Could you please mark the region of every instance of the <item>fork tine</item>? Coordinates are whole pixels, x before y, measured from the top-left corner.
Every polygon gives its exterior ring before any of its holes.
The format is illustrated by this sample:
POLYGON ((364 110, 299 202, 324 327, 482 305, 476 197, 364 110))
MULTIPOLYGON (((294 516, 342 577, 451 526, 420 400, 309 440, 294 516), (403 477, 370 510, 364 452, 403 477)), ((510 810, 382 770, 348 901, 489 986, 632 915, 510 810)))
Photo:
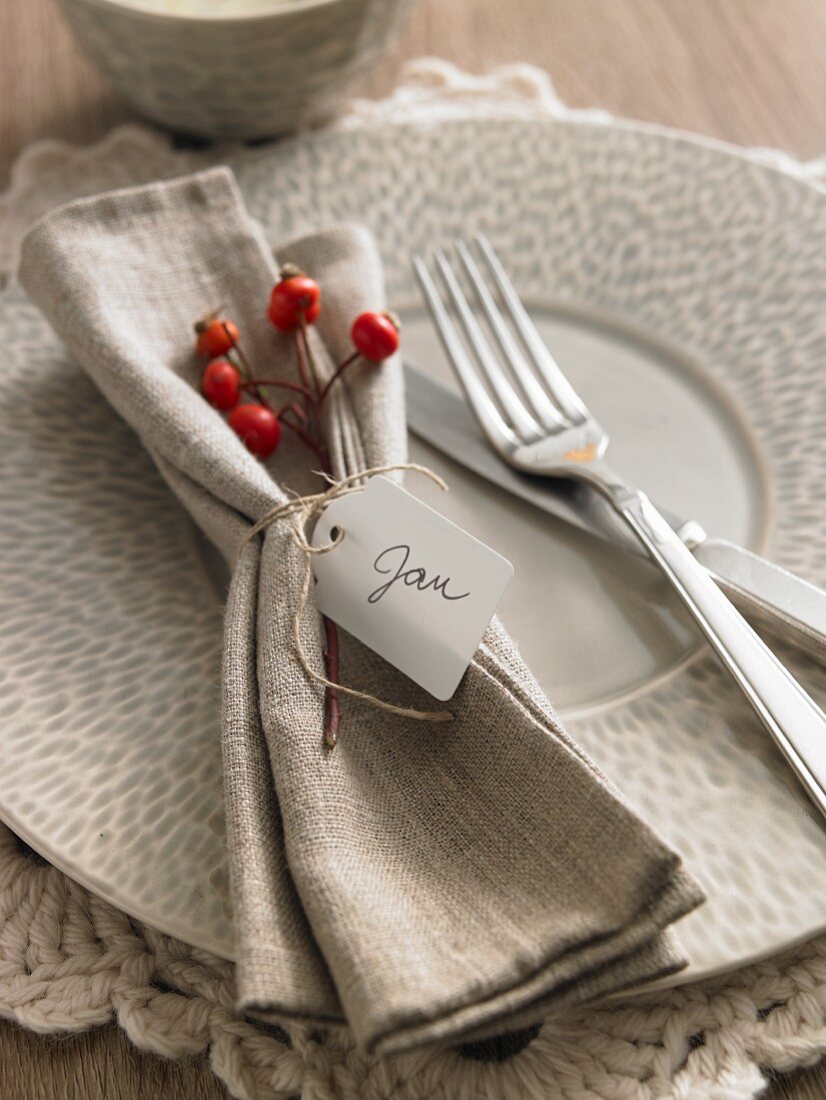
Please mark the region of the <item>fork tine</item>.
POLYGON ((494 446, 503 451, 520 445, 520 441, 504 420, 479 379, 430 273, 420 256, 412 255, 411 262, 427 306, 435 325, 445 351, 480 427, 494 446))
POLYGON ((500 293, 512 320, 550 394, 567 416, 576 422, 588 417, 588 410, 571 385, 549 351, 542 337, 522 304, 514 287, 502 264, 490 243, 480 232, 475 239, 492 279, 500 293))
POLYGON ((507 419, 516 433, 526 442, 532 442, 543 435, 543 430, 525 407, 496 359, 489 342, 471 309, 449 261, 442 249, 434 249, 433 256, 444 282, 458 318, 484 377, 488 382, 507 419))
POLYGON ((564 424, 564 419, 534 374, 506 323, 475 261, 462 241, 456 241, 456 248, 478 300, 495 336, 505 360, 509 364, 532 411, 547 430, 554 431, 564 424))

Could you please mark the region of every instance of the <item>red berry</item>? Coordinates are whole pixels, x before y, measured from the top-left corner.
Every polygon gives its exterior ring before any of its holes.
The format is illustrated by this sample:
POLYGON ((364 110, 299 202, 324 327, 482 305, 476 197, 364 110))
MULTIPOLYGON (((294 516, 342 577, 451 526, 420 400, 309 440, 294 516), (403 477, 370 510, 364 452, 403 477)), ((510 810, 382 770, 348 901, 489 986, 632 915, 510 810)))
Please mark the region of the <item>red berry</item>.
POLYGON ((228 419, 229 425, 243 441, 249 450, 258 457, 267 457, 275 451, 279 444, 281 435, 281 427, 275 414, 263 404, 245 404, 239 406, 232 411, 228 419))
POLYGON ((373 362, 379 362, 393 355, 399 347, 399 326, 387 313, 365 312, 356 318, 351 328, 351 338, 358 352, 365 358, 373 362))
POLYGON ((237 342, 239 338, 239 331, 233 322, 225 320, 214 320, 207 323, 198 333, 196 348, 197 354, 203 357, 212 358, 226 354, 237 342))
POLYGON ((232 409, 238 404, 241 390, 239 372, 229 361, 220 359, 212 362, 205 369, 202 376, 201 385, 203 395, 215 408, 224 411, 232 409))
POLYGON ((272 324, 281 331, 286 332, 291 331, 298 327, 302 318, 309 324, 315 323, 320 313, 320 287, 314 280, 303 274, 296 274, 280 280, 272 289, 268 312, 272 324))

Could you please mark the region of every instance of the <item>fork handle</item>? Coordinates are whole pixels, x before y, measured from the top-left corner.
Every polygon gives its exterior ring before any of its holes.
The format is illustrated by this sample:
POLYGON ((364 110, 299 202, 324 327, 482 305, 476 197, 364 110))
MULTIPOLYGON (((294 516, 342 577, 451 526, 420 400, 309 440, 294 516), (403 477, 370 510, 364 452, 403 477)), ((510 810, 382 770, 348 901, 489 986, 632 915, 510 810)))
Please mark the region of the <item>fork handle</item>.
POLYGON ((753 708, 788 760, 815 805, 826 815, 826 716, 739 613, 644 494, 615 484, 610 495, 611 502, 669 580, 719 657, 741 688, 753 708))

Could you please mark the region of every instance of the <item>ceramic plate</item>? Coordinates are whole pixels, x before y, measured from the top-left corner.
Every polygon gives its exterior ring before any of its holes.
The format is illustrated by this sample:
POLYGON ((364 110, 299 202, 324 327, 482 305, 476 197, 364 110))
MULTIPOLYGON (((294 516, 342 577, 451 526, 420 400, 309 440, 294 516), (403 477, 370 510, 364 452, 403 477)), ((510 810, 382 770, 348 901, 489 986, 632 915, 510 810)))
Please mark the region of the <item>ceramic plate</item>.
MULTIPOLYGON (((662 503, 720 534, 762 551, 815 583, 826 584, 826 518, 820 504, 826 472, 826 249, 826 197, 822 191, 714 144, 642 126, 503 120, 322 135, 242 156, 234 165, 250 208, 274 237, 343 218, 366 221, 377 235, 386 263, 391 300, 406 318, 406 353, 422 368, 447 377, 434 337, 420 312, 407 252, 483 228, 499 249, 564 368, 611 433, 615 463, 662 503)), ((224 575, 132 436, 64 355, 35 310, 14 291, 2 301, 0 604, 0 812, 9 825, 51 861, 137 918, 220 955, 232 954, 222 823, 220 752, 215 716, 224 575)), ((774 748, 652 570, 498 492, 414 441, 412 454, 445 475, 453 491, 436 506, 512 559, 517 573, 501 615, 572 732, 635 805, 682 852, 710 898, 681 928, 692 966, 678 981, 742 964, 826 929, 826 831, 774 748)), ((826 702, 826 674, 803 658, 782 652, 819 701, 826 702)))

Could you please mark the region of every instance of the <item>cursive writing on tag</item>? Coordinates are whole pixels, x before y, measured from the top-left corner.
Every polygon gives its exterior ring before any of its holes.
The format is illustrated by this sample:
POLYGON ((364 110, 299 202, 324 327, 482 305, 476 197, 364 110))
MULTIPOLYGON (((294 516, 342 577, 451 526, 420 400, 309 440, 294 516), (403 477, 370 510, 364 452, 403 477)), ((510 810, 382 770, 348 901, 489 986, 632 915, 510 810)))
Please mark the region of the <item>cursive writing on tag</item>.
POLYGON ((386 548, 378 555, 373 564, 375 571, 381 574, 395 573, 390 580, 376 588, 368 597, 368 603, 376 603, 388 592, 393 585, 400 581, 409 588, 415 586, 421 592, 431 589, 449 601, 465 599, 471 593, 452 594, 447 591, 451 578, 447 576, 444 580, 437 574, 429 580, 424 568, 418 567, 405 568, 410 556, 410 546, 403 544, 386 548))
POLYGON ((344 536, 332 550, 313 557, 315 603, 317 609, 441 701, 452 697, 512 576, 513 568, 507 560, 388 479, 378 476, 369 480, 363 490, 332 501, 320 516, 311 541, 315 547, 329 546, 334 528, 340 528, 344 536))

